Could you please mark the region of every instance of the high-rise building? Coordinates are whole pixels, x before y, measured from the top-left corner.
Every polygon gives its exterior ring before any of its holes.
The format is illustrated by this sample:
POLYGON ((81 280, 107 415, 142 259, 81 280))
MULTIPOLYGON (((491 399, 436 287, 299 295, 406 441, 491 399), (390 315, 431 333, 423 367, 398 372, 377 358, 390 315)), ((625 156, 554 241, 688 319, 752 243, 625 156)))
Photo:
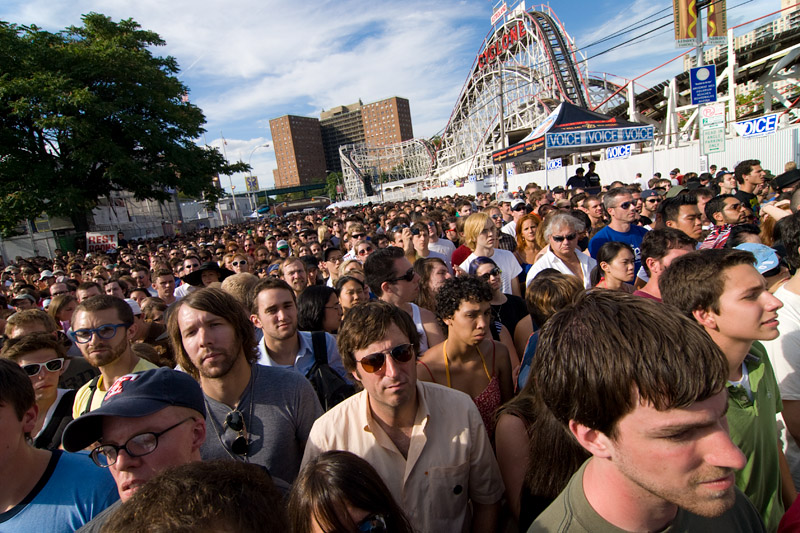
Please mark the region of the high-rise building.
POLYGON ((278 167, 274 172, 276 188, 309 183, 312 179, 325 176, 328 171, 341 171, 339 147, 347 144, 364 143, 368 146, 383 146, 414 138, 409 103, 406 98, 394 97, 365 105, 360 101, 353 104, 338 106, 322 112, 319 119, 289 115, 270 120, 270 124, 278 167))
POLYGON ((269 121, 278 168, 273 171, 275 186, 279 188, 310 184, 314 179, 323 179, 326 175, 325 159, 319 121, 313 118, 290 115, 286 115, 269 121))

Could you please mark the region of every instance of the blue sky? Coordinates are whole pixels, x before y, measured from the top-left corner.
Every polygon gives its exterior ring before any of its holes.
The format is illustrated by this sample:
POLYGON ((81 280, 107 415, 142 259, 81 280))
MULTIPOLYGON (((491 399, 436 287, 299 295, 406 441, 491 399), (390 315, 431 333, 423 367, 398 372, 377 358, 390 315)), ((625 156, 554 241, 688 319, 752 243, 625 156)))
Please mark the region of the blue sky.
MULTIPOLYGON (((276 165, 270 137, 269 119, 288 114, 319 116, 320 110, 361 100, 366 103, 397 95, 409 99, 415 137, 429 137, 443 130, 489 29, 494 0, 436 1, 405 0, 401 2, 350 0, 292 2, 271 0, 226 2, 201 0, 5 0, 0 3, 0 20, 26 25, 35 24, 52 32, 79 23, 81 14, 96 11, 116 19, 133 18, 146 29, 158 32, 167 44, 154 52, 176 57, 182 70, 180 78, 190 89, 190 100, 204 111, 207 120, 205 142, 221 148, 224 135, 227 158, 251 163, 262 187, 273 186, 272 170, 276 165)), ((616 44, 671 20, 671 0, 556 0, 549 3, 576 44, 590 57, 616 44), (593 46, 586 46, 640 20, 648 20, 665 17, 618 38, 593 46)), ((646 39, 589 60, 590 70, 633 78, 678 55, 669 26, 648 35, 646 39)), ((733 26, 779 9, 781 0, 728 0, 728 26, 733 26)), ((671 77, 683 69, 680 59, 639 81, 647 87, 671 77)), ((232 177, 237 191, 244 191, 244 174, 232 177)))

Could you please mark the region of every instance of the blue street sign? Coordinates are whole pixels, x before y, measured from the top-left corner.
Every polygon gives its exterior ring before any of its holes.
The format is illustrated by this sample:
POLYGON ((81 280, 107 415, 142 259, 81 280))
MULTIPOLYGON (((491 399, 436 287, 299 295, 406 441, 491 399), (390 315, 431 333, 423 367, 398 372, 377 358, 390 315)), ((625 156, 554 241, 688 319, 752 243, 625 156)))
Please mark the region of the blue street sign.
POLYGON ((697 67, 690 69, 690 75, 691 95, 692 105, 701 105, 717 101, 716 78, 716 69, 715 65, 704 65, 706 66, 697 67))

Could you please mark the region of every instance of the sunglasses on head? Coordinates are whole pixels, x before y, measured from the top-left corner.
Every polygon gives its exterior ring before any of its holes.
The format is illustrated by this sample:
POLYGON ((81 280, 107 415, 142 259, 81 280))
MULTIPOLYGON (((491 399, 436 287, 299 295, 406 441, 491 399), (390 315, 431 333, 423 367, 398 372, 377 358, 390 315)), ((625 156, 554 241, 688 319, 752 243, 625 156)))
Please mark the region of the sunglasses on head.
POLYGON ((501 275, 502 274, 502 270, 498 267, 494 267, 493 269, 486 273, 480 276, 483 279, 487 281, 493 276, 497 277, 501 275))
POLYGON ((395 361, 403 363, 410 361, 414 355, 414 350, 412 344, 402 344, 384 352, 379 352, 367 355, 358 361, 366 373, 374 373, 380 370, 384 366, 387 354, 391 356, 395 361))
POLYGON ((555 242, 562 242, 565 240, 570 241, 576 239, 577 235, 577 233, 569 233, 571 234, 563 235, 553 235, 552 238, 555 242))
POLYGON ((387 280, 390 284, 398 281, 403 280, 407 282, 411 282, 414 278, 415 272, 413 268, 411 268, 406 271, 406 273, 400 276, 387 280))
POLYGON ((239 410, 234 410, 227 413, 224 425, 226 430, 222 437, 223 444, 234 454, 242 456, 247 456, 249 451, 249 446, 243 414, 239 410), (234 436, 227 432, 228 428, 237 434, 234 436))
POLYGON ((23 365, 21 367, 29 377, 37 376, 44 367, 48 372, 55 372, 60 371, 63 367, 65 359, 63 358, 56 358, 43 363, 34 363, 23 365))

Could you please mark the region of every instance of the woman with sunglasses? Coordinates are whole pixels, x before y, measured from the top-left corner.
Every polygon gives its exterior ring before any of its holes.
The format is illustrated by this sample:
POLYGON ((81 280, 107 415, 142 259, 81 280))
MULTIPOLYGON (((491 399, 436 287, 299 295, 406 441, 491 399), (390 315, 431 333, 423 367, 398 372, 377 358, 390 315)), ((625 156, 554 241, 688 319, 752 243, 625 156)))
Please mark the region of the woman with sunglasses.
POLYGON ((577 246, 579 234, 586 229, 581 221, 567 213, 556 213, 549 218, 544 233, 548 243, 547 251, 529 270, 526 280, 526 285, 529 285, 539 272, 548 268, 553 268, 565 274, 573 275, 582 280, 585 288, 591 288, 591 273, 597 263, 593 258, 581 252, 577 246))
POLYGON ((502 289, 504 293, 520 296, 521 292, 518 276, 523 270, 512 252, 494 248, 497 241, 497 230, 495 225, 486 213, 480 212, 469 215, 464 225, 464 235, 465 245, 471 250, 471 254, 457 266, 465 272, 469 271, 469 266, 474 259, 481 256, 492 258, 502 271, 502 289))
POLYGON ((596 265, 592 273, 592 283, 594 287, 633 293, 634 268, 635 262, 633 250, 628 244, 614 241, 604 243, 598 252, 596 265))
POLYGON ((247 255, 236 252, 231 259, 230 263, 232 271, 237 274, 242 273, 246 273, 250 272, 250 269, 247 255))
POLYGON ((0 357, 7 358, 19 364, 29 377, 33 385, 38 412, 36 423, 31 433, 34 447, 53 450, 60 446, 62 434, 66 426, 72 419, 72 405, 77 391, 58 388, 59 379, 67 368, 69 361, 64 346, 50 333, 32 333, 6 342, 0 357))
POLYGON ((295 482, 289 496, 288 512, 292 533, 340 533, 344 532, 373 533, 415 533, 413 528, 378 473, 366 460, 346 451, 327 451, 312 459, 304 466, 295 482))
POLYGON ((493 297, 491 303, 492 311, 496 320, 506 327, 513 337, 516 326, 520 319, 528 313, 525 302, 522 298, 502 292, 501 279, 502 271, 491 258, 483 257, 478 257, 470 264, 469 273, 487 281, 492 290, 493 297))
POLYGON ((446 385, 469 395, 477 405, 490 439, 494 433, 494 412, 513 396, 512 369, 508 351, 504 344, 492 340, 491 329, 493 322, 491 308, 492 290, 486 281, 475 276, 468 275, 446 280, 442 285, 437 296, 437 317, 447 328, 447 339, 423 353, 418 362, 424 367, 418 371, 418 379, 446 385))

